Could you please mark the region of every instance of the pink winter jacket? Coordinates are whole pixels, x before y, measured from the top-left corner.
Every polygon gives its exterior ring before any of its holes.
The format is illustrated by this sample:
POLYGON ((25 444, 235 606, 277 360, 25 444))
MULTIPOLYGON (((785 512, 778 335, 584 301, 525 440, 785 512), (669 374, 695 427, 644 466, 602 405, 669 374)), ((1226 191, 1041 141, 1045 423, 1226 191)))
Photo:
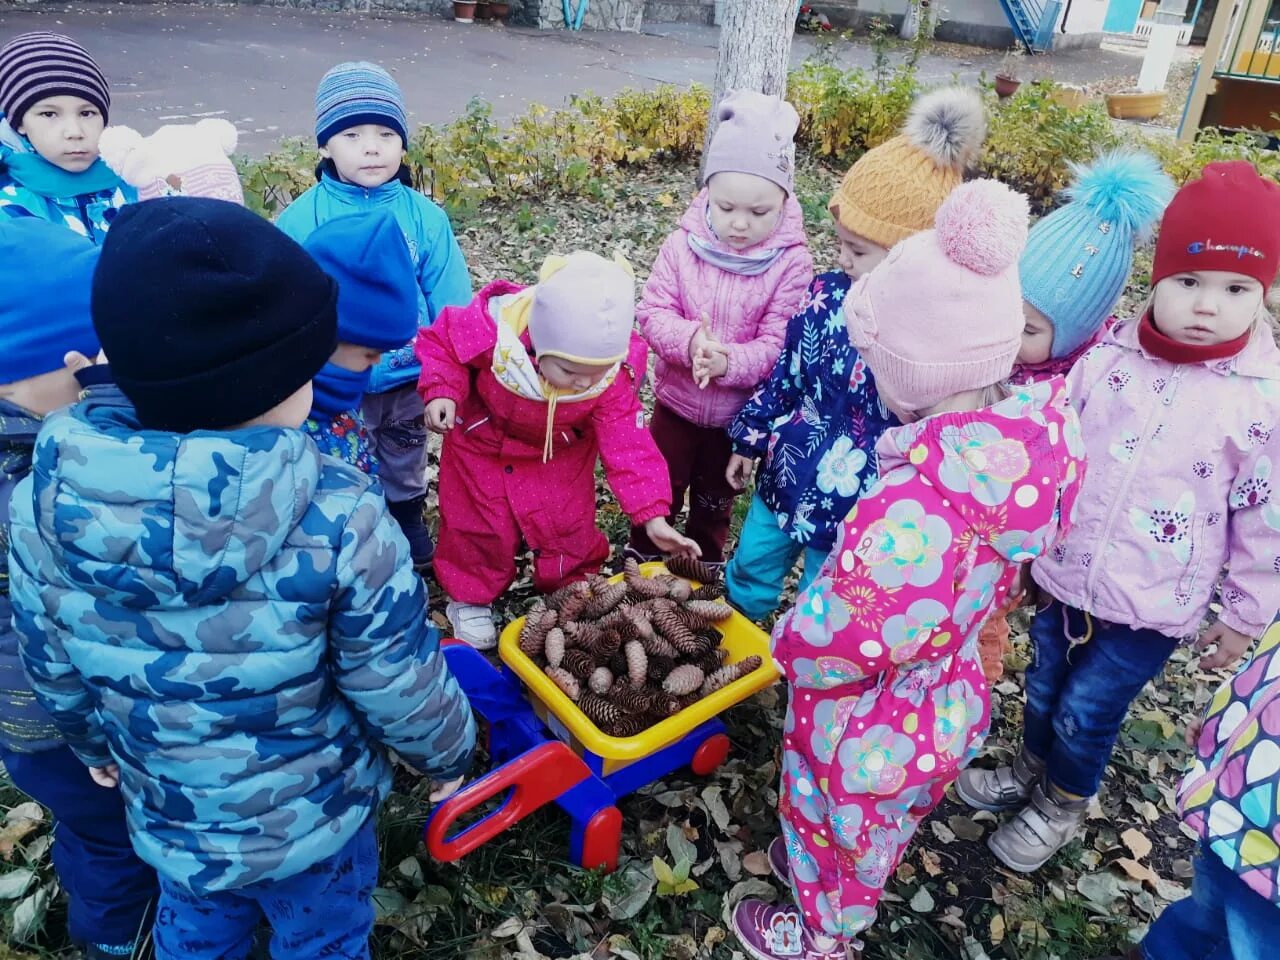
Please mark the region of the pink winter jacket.
POLYGON ((636 312, 640 328, 657 356, 655 392, 661 402, 684 419, 703 427, 727 426, 760 382, 768 377, 780 353, 789 320, 799 310, 814 271, 807 245, 801 208, 794 197, 788 196, 778 225, 764 242, 743 252, 748 254, 768 248, 786 248, 768 270, 757 276, 740 276, 701 260, 688 245, 690 232, 709 243, 716 243, 706 223, 708 198, 704 189, 682 217, 681 226, 664 241, 636 312), (705 313, 711 330, 729 349, 727 374, 700 391, 693 379, 688 347, 705 313))
POLYGON ((1240 354, 1230 359, 1197 364, 1176 364, 1151 356, 1138 344, 1138 322, 1121 323, 1074 367, 1067 380, 1072 403, 1080 415, 1090 465, 1070 535, 1033 566, 1033 579, 1056 599, 1115 624, 1149 628, 1176 639, 1194 636, 1207 613, 1220 575, 1228 568, 1219 591, 1222 623, 1247 635, 1258 637, 1274 618, 1280 600, 1280 505, 1273 498, 1275 465, 1280 464, 1280 354, 1268 329, 1260 328, 1240 354))

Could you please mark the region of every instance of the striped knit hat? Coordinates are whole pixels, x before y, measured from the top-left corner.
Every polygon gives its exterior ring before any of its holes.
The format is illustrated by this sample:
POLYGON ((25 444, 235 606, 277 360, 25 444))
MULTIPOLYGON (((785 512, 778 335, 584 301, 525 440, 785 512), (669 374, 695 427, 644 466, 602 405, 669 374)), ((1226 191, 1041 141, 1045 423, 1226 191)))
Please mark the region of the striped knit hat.
POLYGON ((351 127, 370 123, 384 125, 397 131, 407 147, 408 139, 407 122, 401 90, 396 82, 383 68, 368 62, 347 62, 333 67, 322 78, 316 93, 316 134, 318 145, 322 147, 334 136, 351 127))
POLYGON ((17 36, 0 48, 0 110, 15 128, 21 125, 22 118, 35 103, 46 97, 67 95, 81 98, 97 107, 102 112, 104 123, 109 119, 110 95, 107 82, 98 65, 81 45, 69 37, 49 32, 32 32, 17 36))

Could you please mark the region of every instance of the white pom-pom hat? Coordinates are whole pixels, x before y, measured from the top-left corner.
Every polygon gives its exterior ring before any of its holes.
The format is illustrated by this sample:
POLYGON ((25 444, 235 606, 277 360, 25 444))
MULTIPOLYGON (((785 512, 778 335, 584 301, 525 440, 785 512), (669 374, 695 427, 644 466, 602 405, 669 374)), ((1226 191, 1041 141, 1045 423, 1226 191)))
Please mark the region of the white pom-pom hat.
POLYGON ((1020 344, 1024 323, 1017 263, 1027 239, 1029 215, 1026 198, 994 180, 976 180, 957 187, 938 210, 935 227, 898 243, 879 266, 860 280, 847 297, 843 308, 851 337, 893 406, 902 412, 924 411, 961 392, 984 388, 1009 378, 1020 344))

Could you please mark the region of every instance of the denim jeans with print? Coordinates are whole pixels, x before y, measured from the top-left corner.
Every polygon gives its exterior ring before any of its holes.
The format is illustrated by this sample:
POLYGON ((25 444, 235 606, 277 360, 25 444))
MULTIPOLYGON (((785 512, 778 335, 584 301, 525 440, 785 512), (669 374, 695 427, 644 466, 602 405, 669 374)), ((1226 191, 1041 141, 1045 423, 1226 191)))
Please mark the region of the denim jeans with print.
POLYGON ((1026 674, 1025 745, 1030 753, 1045 761, 1048 780, 1062 791, 1081 797, 1092 797, 1097 791, 1130 704, 1147 683, 1159 674, 1179 642, 1154 631, 1107 623, 1055 600, 1037 612, 1030 628, 1034 659, 1026 674))

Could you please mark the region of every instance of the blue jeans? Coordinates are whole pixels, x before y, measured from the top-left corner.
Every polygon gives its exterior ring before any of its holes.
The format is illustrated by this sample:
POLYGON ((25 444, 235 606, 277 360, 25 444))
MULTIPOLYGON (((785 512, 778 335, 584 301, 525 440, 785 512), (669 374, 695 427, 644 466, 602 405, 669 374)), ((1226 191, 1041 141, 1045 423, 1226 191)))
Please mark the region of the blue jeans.
POLYGON ((17 753, 0 748, 0 758, 13 784, 49 809, 55 821, 52 857, 60 882, 68 897, 68 934, 77 944, 128 945, 147 932, 148 912, 158 893, 155 871, 136 856, 129 839, 121 791, 95 785, 86 766, 66 746, 34 753, 17 753))
POLYGON ((1195 871, 1191 896, 1170 905, 1153 924, 1140 945, 1146 960, 1258 960, 1275 955, 1276 944, 1280 942, 1280 906, 1253 890, 1203 844, 1195 862, 1195 871))
POLYGON ((154 939, 156 960, 243 960, 248 956, 260 918, 265 917, 273 929, 269 955, 275 960, 369 960, 368 942, 375 916, 371 897, 378 878, 378 856, 372 818, 341 850, 298 875, 285 880, 202 897, 176 883, 161 877, 161 895, 156 917, 154 939))
POLYGON ((777 609, 785 578, 803 553, 805 562, 798 589, 804 589, 815 579, 830 551, 807 549, 779 529, 775 515, 758 496, 753 496, 748 513, 741 530, 736 549, 726 568, 726 588, 730 601, 751 619, 759 621, 777 609))
POLYGON ((1045 761, 1049 781, 1063 791, 1085 798, 1096 794, 1130 704, 1149 680, 1157 676, 1179 642, 1154 631, 1106 623, 1054 600, 1045 608, 1037 611, 1030 629, 1034 661, 1026 673, 1025 746, 1030 753, 1045 761), (1087 637, 1087 641, 1073 646, 1070 638, 1087 637))

